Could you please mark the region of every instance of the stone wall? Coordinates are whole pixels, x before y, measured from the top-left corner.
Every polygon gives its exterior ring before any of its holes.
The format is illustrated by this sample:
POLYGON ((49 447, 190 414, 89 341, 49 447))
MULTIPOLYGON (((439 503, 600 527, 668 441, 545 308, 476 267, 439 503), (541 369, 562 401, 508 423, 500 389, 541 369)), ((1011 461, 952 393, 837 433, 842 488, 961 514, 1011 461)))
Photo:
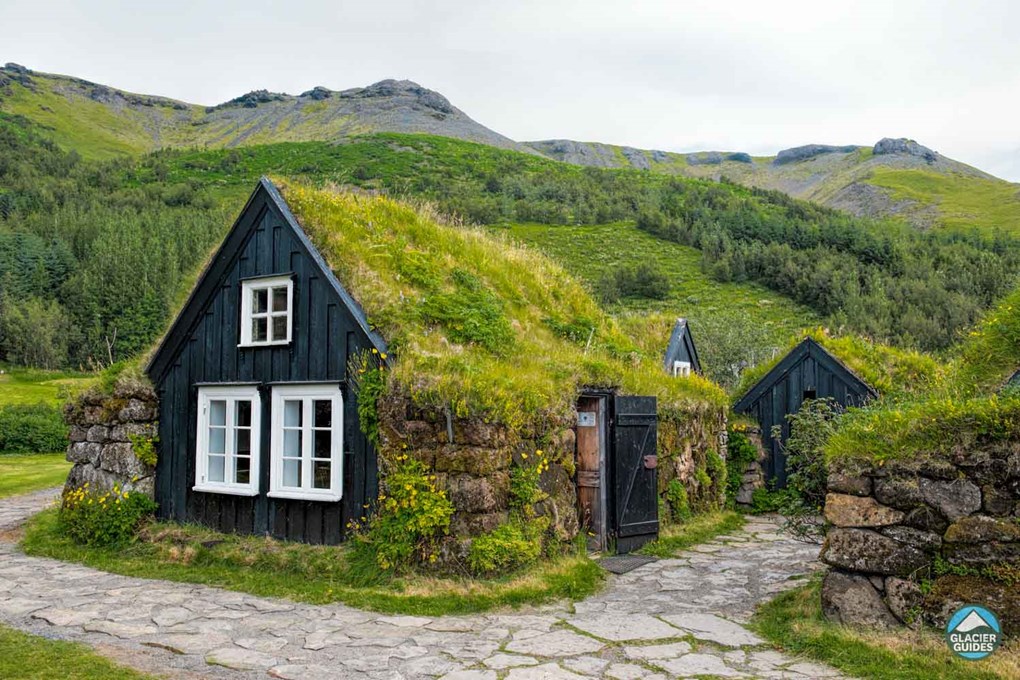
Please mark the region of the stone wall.
POLYGON ((91 488, 105 491, 117 485, 124 490, 133 490, 153 496, 154 468, 138 460, 131 444, 131 437, 151 438, 156 435, 157 397, 151 388, 140 384, 118 384, 111 395, 104 395, 93 392, 86 393, 65 407, 65 419, 69 427, 70 444, 67 453, 67 460, 74 463, 66 483, 65 489, 77 488, 88 482, 91 488))
POLYGON ((720 509, 725 505, 725 469, 711 471, 708 461, 709 452, 718 454, 724 463, 726 454, 727 420, 725 409, 706 406, 700 410, 694 410, 670 416, 661 412, 658 425, 658 484, 660 496, 664 494, 670 482, 675 479, 683 484, 692 507, 697 513, 720 509), (710 484, 705 484, 706 474, 710 477, 710 484))
POLYGON ((550 467, 541 477, 540 486, 549 496, 536 507, 538 514, 550 517, 552 529, 560 540, 572 540, 579 531, 573 480, 575 440, 572 420, 551 418, 543 429, 536 431, 514 431, 502 424, 452 417, 440 409, 422 409, 415 407, 407 397, 387 396, 379 404, 381 453, 380 470, 384 477, 387 451, 402 451, 423 462, 436 473, 438 486, 446 490, 455 510, 451 523, 451 533, 458 541, 488 532, 508 521, 510 506, 510 471, 513 464, 525 462, 522 453, 532 457, 539 448, 548 456, 550 467))
POLYGON ((746 428, 743 433, 758 452, 757 458, 749 462, 743 474, 742 482, 735 498, 737 505, 748 506, 752 504, 755 490, 766 488, 765 460, 768 453, 764 446, 760 428, 746 428))
POLYGON ((831 524, 820 558, 831 567, 823 582, 822 603, 826 616, 839 622, 880 626, 917 625, 923 621, 939 627, 956 608, 969 602, 987 605, 999 615, 1008 634, 1020 634, 1020 589, 1010 585, 1020 574, 1020 444, 1012 444, 958 452, 948 457, 924 458, 870 466, 845 463, 835 466, 829 475, 825 517, 831 524))

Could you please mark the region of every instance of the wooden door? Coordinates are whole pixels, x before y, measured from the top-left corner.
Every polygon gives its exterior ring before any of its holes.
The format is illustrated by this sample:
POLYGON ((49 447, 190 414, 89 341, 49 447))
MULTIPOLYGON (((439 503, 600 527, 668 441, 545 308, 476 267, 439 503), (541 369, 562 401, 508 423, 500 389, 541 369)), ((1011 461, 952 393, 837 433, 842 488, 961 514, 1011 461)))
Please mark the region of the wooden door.
POLYGON ((613 441, 612 457, 614 522, 618 553, 627 553, 658 537, 657 444, 657 405, 655 397, 616 396, 614 400, 613 441))
POLYGON ((607 523, 606 518, 605 457, 605 398, 597 396, 584 396, 579 399, 577 407, 578 417, 576 432, 576 452, 578 507, 581 531, 587 533, 589 550, 603 550, 606 546, 607 523))

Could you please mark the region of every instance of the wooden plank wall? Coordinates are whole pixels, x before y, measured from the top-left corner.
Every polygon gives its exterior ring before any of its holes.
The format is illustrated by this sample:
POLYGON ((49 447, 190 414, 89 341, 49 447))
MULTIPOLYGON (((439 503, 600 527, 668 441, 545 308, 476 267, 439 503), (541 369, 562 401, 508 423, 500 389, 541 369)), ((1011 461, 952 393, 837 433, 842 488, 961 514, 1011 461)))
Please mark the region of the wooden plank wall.
POLYGON ((345 381, 348 357, 370 344, 349 311, 274 207, 263 201, 252 205, 244 219, 254 221, 253 229, 240 254, 220 281, 219 291, 206 308, 161 384, 160 457, 156 475, 156 493, 160 517, 203 524, 225 532, 251 533, 304 542, 334 544, 343 540, 348 522, 365 514, 364 505, 377 496, 376 455, 360 430, 355 400, 344 385, 344 413, 343 500, 333 503, 269 498, 270 388, 261 387, 263 410, 261 438, 260 494, 254 498, 192 491, 196 471, 197 383, 345 381), (238 349, 241 279, 275 274, 294 274, 293 343, 288 347, 238 349))

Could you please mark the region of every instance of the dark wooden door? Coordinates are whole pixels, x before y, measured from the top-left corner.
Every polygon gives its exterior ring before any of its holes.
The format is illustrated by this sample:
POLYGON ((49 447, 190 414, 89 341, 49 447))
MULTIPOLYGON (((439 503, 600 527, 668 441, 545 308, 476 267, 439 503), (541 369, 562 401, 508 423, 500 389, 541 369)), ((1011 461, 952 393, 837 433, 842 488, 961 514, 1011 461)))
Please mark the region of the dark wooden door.
POLYGON ((658 537, 657 451, 657 405, 655 397, 616 396, 614 402, 612 465, 613 479, 613 511, 617 548, 620 553, 629 552, 658 537))
POLYGON ((604 477, 605 479, 605 398, 597 396, 582 396, 577 404, 578 418, 576 431, 578 508, 581 531, 586 532, 588 549, 599 551, 605 549, 607 528, 604 477))

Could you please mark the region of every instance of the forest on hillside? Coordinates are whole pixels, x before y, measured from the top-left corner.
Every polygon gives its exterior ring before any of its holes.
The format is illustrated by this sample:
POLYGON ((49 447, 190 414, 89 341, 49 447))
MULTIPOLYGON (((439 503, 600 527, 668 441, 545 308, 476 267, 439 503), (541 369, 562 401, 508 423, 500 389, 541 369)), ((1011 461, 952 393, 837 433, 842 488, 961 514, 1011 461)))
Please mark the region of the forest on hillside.
MULTIPOLYGON (((259 174, 291 176, 434 200, 445 211, 477 223, 604 224, 631 220, 648 233, 702 249, 704 269, 719 281, 755 281, 818 310, 835 327, 926 350, 944 350, 988 307, 1015 286, 1020 265, 1020 242, 1004 235, 983 236, 963 231, 924 234, 894 222, 866 221, 771 192, 722 183, 666 177, 640 171, 584 168, 446 138, 389 134, 358 137, 341 144, 291 143, 226 150, 170 150, 118 161, 87 162, 52 145, 26 120, 0 114, 0 360, 40 367, 99 367, 138 354, 160 334, 190 280, 213 245, 219 241, 259 174)), ((655 295, 655 287, 637 280, 624 295, 655 295)))

